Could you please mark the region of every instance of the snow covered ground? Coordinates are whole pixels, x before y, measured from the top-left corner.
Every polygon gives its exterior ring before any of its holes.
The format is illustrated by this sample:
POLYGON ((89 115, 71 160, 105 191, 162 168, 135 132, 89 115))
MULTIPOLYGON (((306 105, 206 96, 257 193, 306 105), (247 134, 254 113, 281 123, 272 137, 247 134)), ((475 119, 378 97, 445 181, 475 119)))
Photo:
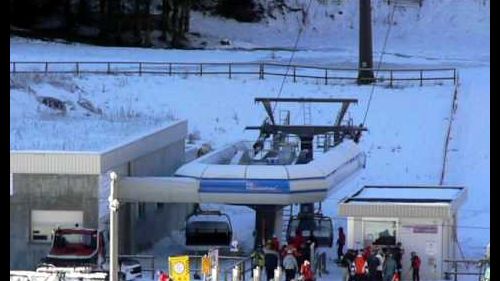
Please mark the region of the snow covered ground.
MULTIPOLYGON (((11 149, 93 150, 176 119, 188 119, 189 132, 199 134, 202 142, 211 142, 215 148, 240 139, 255 140, 256 133, 242 130, 246 125, 260 125, 265 114, 260 105, 254 104, 253 98, 259 96, 276 97, 282 78, 236 77, 230 80, 224 77, 166 76, 157 75, 129 76, 86 75, 80 76, 11 76, 11 149), (54 96, 75 105, 64 117, 42 109, 35 100, 37 96, 54 96), (77 104, 83 98, 102 110, 101 114, 92 113, 77 104)), ((461 83, 458 95, 458 107, 453 120, 444 183, 468 186, 470 196, 460 212, 458 237, 466 257, 479 258, 490 238, 490 122, 489 1, 470 0, 454 1, 425 0, 422 9, 398 9, 395 14, 396 21, 383 60, 386 67, 455 67, 459 70, 461 83)), ((326 214, 335 217, 339 200, 365 184, 439 184, 445 141, 454 88, 449 82, 439 85, 420 87, 415 85, 402 88, 376 87, 367 120, 368 132, 364 134, 361 144, 368 156, 366 169, 329 198, 322 206, 326 214)), ((287 62, 291 54, 287 51, 214 50, 196 51, 98 47, 79 44, 63 44, 11 38, 11 61, 108 61, 243 62, 270 61, 287 62)), ((309 19, 293 63, 345 66, 357 66, 357 25, 355 1, 348 1, 342 6, 329 5, 325 8, 314 0, 309 19)), ((233 47, 290 47, 296 35, 297 17, 291 14, 268 23, 244 24, 194 13, 191 29, 213 39, 227 37, 233 41, 233 47)), ((360 102, 348 112, 357 124, 361 121, 372 86, 359 87, 353 84, 329 85, 310 80, 297 83, 286 82, 282 97, 356 97, 360 102)), ((252 234, 253 212, 243 207, 223 206, 232 216, 240 241, 249 241, 252 234)), ((374 59, 379 59, 382 38, 387 26, 388 7, 378 2, 374 6, 374 59)), ((149 253, 160 256, 180 251, 172 237, 159 242, 149 253)), ((328 107, 313 107, 313 120, 326 123, 332 118, 328 107)), ((293 108, 292 122, 300 122, 303 118, 301 108, 293 108)), ((305 1, 286 1, 290 4, 304 5, 305 1)), ((335 280, 341 275, 335 274, 324 280, 335 280)), ((337 227, 346 222, 337 218, 337 227)), ((331 272, 339 270, 332 267, 331 272)))

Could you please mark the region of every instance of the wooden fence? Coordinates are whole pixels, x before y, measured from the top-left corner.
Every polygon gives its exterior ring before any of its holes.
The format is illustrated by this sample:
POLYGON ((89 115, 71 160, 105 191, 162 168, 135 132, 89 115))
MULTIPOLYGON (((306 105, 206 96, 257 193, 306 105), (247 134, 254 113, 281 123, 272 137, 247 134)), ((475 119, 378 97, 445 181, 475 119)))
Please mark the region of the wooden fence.
MULTIPOLYGON (((22 73, 61 74, 121 74, 142 75, 146 74, 163 75, 181 75, 185 76, 192 75, 200 76, 213 75, 223 75, 230 79, 240 75, 254 76, 260 79, 271 76, 289 77, 295 82, 300 79, 312 79, 327 84, 344 80, 351 81, 357 81, 359 68, 328 67, 308 65, 290 65, 274 63, 254 63, 250 62, 240 63, 220 63, 216 62, 200 63, 174 62, 63 62, 48 61, 41 62, 16 61, 10 63, 10 74, 22 73)), ((388 83, 391 87, 396 82, 402 81, 411 82, 418 82, 421 86, 426 82, 451 81, 454 85, 457 81, 457 72, 455 68, 405 68, 393 69, 385 68, 373 71, 376 75, 375 82, 380 83, 388 83)))

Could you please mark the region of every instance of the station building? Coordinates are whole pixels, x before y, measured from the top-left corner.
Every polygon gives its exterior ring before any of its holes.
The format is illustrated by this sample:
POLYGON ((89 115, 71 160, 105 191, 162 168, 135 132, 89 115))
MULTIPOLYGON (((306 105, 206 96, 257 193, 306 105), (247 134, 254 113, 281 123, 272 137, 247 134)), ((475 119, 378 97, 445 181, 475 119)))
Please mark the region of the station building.
MULTIPOLYGON (((58 226, 79 226, 104 230, 105 236, 109 228, 109 211, 108 207, 109 187, 109 171, 114 170, 119 176, 171 176, 186 160, 187 155, 195 158, 196 153, 186 149, 185 140, 187 133, 187 121, 177 121, 142 135, 108 147, 100 151, 50 151, 10 150, 10 171, 11 175, 10 194, 10 268, 14 270, 33 270, 41 259, 46 256, 50 248, 52 230, 58 226)), ((122 205, 119 212, 120 240, 120 254, 134 254, 150 247, 160 239, 183 227, 185 217, 193 211, 195 204, 185 203, 145 203, 129 202, 122 205)))
POLYGON ((458 259, 457 230, 457 220, 459 208, 467 198, 466 188, 457 186, 365 186, 355 193, 342 200, 339 205, 339 215, 347 218, 347 247, 353 249, 360 249, 370 246, 377 245, 383 248, 395 247, 397 242, 401 242, 404 252, 402 260, 403 268, 402 280, 411 280, 411 274, 406 274, 411 268, 410 253, 415 251, 421 260, 420 276, 421 280, 439 280, 444 279, 444 272, 448 271, 446 259, 458 259))

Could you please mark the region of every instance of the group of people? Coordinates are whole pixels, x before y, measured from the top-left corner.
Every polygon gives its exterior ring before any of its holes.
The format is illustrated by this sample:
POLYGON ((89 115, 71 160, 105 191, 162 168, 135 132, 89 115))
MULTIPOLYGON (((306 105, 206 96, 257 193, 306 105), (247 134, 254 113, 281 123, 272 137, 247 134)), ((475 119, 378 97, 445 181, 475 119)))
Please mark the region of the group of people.
MULTIPOLYGON (((350 249, 343 255, 340 263, 344 270, 344 281, 400 281, 402 272, 402 263, 404 251, 401 243, 397 243, 396 247, 392 248, 381 248, 374 246, 373 248, 369 246, 362 250, 357 251, 350 249)), ((411 252, 411 257, 412 281, 420 281, 419 273, 421 262, 416 252, 411 252)))
POLYGON ((296 280, 296 277, 300 276, 303 281, 315 281, 314 270, 311 264, 311 256, 314 250, 313 249, 317 242, 313 235, 306 240, 301 231, 296 231, 295 235, 288 245, 280 245, 278 238, 274 235, 272 239, 268 240, 265 248, 259 247, 257 249, 252 255, 253 265, 265 270, 267 280, 274 280, 274 271, 279 265, 284 269, 286 281, 296 280))

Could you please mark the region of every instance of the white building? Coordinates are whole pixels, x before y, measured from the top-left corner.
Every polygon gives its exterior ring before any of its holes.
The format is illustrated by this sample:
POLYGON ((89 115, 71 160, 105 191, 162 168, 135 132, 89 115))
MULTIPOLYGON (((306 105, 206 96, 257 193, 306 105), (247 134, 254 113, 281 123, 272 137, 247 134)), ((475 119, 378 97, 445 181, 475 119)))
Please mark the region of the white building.
POLYGON ((404 249, 402 280, 411 280, 410 267, 410 252, 415 251, 421 260, 420 276, 421 280, 438 280, 443 278, 448 265, 443 260, 457 258, 456 231, 457 214, 460 206, 466 198, 466 188, 453 186, 366 186, 351 196, 342 200, 339 206, 339 215, 348 217, 347 238, 347 248, 359 249, 371 245, 382 245, 382 247, 393 247, 397 242, 401 242, 404 249))

